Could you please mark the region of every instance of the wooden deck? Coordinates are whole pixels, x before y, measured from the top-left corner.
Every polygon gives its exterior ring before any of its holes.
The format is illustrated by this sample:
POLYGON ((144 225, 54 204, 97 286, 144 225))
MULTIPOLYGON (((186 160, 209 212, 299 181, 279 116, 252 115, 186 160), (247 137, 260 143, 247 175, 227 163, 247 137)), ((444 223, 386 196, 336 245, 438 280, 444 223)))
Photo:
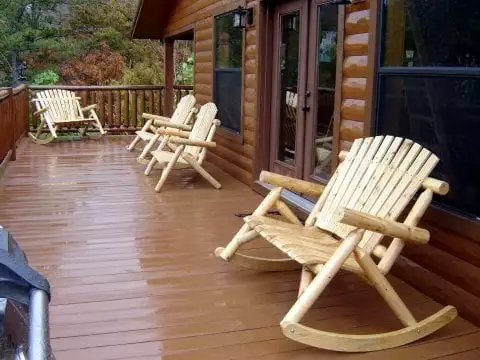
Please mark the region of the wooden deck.
MULTIPOLYGON (((310 348, 282 337, 278 323, 296 298, 299 272, 273 273, 257 273, 239 270, 216 259, 212 254, 215 247, 226 244, 242 222, 234 213, 249 212, 262 199, 245 186, 213 166, 207 166, 225 187, 215 191, 207 182, 188 171, 175 172, 159 195, 152 190, 159 176, 157 171, 148 179, 134 159, 138 156, 123 149, 129 139, 96 140, 55 143, 43 147, 24 141, 15 161, 9 164, 0 182, 0 224, 10 230, 25 249, 31 263, 48 277, 53 288, 51 312, 51 336, 57 359, 139 359, 251 359, 272 360, 295 359, 434 359, 451 360, 480 358, 480 329, 460 318, 431 337, 408 346, 388 351, 365 354, 344 354, 310 348)), ((350 274, 343 274, 333 282, 308 316, 308 322, 319 328, 359 333, 394 329, 400 326, 374 291, 350 274)), ((394 277, 393 282, 416 316, 423 318, 441 306, 394 277)))

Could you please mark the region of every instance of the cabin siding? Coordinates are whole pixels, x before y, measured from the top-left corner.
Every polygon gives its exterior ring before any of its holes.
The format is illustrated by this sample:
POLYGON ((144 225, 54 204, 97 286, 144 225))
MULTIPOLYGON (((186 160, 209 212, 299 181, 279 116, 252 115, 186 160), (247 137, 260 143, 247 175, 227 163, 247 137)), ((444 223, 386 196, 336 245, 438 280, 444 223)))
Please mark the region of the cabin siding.
MULTIPOLYGON (((252 183, 254 144, 256 120, 257 54, 257 9, 255 9, 255 25, 247 28, 245 32, 243 74, 243 101, 242 105, 243 127, 243 144, 231 139, 220 131, 215 136, 217 147, 208 151, 207 159, 247 185, 252 183)), ((166 26, 166 36, 177 33, 186 27, 193 25, 195 30, 194 44, 195 60, 194 91, 199 104, 204 104, 213 100, 214 38, 214 23, 213 16, 224 11, 228 11, 240 4, 256 8, 259 4, 258 0, 241 1, 235 0, 226 1, 204 0, 195 1, 187 0, 180 0, 174 9, 166 26)))

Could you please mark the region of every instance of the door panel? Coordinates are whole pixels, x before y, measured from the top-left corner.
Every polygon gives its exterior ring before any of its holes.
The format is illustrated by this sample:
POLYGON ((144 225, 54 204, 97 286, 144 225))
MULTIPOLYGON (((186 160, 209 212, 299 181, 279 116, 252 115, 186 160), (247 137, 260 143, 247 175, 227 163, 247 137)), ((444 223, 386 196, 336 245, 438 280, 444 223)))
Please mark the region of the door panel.
POLYGON ((310 99, 312 105, 312 109, 307 116, 306 123, 305 156, 304 179, 328 180, 332 170, 333 138, 333 132, 336 78, 338 21, 338 6, 327 3, 323 0, 314 0, 311 5, 310 32, 310 45, 307 87, 312 95, 310 99))
POLYGON ((303 172, 304 134, 305 113, 302 109, 305 102, 307 41, 308 23, 308 0, 302 0, 277 6, 275 13, 275 48, 273 72, 272 121, 271 145, 270 154, 272 171, 295 177, 301 177, 303 172))

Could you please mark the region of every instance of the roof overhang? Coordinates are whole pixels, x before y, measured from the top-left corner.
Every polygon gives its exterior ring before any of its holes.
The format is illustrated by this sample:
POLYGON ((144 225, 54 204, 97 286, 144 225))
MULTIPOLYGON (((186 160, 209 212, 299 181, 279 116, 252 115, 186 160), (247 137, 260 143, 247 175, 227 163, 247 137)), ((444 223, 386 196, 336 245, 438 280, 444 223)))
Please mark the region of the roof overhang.
POLYGON ((132 34, 132 38, 139 39, 163 39, 165 34, 165 28, 167 25, 169 17, 178 1, 179 0, 139 0, 139 4, 137 10, 133 25, 132 34))

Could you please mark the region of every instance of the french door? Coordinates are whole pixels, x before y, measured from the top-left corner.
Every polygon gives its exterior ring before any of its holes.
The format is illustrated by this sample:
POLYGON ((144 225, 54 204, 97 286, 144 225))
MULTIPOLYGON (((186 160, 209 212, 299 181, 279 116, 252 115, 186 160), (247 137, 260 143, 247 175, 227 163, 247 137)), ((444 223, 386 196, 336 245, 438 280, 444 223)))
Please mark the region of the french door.
POLYGON ((330 4, 325 0, 299 0, 280 4, 276 7, 274 19, 274 43, 272 89, 270 170, 293 177, 318 180, 329 179, 333 150, 333 120, 335 96, 338 11, 338 6, 330 4))

